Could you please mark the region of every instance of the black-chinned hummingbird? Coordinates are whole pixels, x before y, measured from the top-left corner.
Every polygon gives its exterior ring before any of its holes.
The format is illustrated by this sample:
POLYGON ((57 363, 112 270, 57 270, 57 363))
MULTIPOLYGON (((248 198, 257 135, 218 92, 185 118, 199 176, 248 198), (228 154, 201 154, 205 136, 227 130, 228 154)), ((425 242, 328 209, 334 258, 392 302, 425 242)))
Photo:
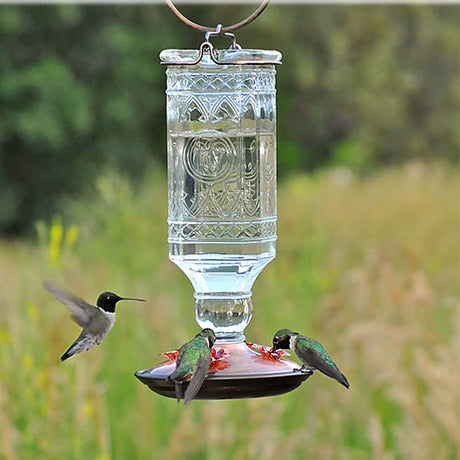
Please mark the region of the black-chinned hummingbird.
POLYGON ((121 300, 126 300, 145 301, 144 299, 121 297, 114 293, 108 291, 99 295, 95 306, 88 303, 82 299, 71 293, 55 282, 50 280, 45 280, 43 283, 44 288, 50 292, 56 299, 69 309, 72 318, 78 325, 82 327, 82 331, 78 337, 61 357, 62 362, 74 355, 87 351, 96 345, 100 344, 111 329, 115 322, 115 311, 116 303, 121 300))
POLYGON ((321 344, 316 340, 299 334, 288 329, 281 329, 274 334, 273 343, 273 350, 280 349, 291 349, 302 362, 302 366, 301 370, 317 370, 326 375, 336 380, 347 388, 350 387, 348 380, 342 373, 321 344))
POLYGON ((169 375, 168 380, 174 381, 175 385, 175 390, 178 403, 182 397, 182 383, 189 380, 189 384, 183 396, 185 405, 195 398, 204 381, 212 360, 211 350, 216 338, 213 329, 205 328, 192 339, 181 347, 176 362, 176 369, 169 375))

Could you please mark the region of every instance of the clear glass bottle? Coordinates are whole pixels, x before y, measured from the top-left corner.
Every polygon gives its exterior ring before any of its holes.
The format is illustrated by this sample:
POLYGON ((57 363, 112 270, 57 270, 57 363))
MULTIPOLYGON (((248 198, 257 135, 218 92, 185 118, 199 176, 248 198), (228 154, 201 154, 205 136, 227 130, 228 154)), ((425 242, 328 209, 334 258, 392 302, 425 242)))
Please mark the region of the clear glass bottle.
POLYGON ((184 65, 167 65, 167 125, 169 206, 168 211, 168 238, 170 259, 182 269, 189 278, 195 290, 197 323, 202 327, 212 327, 219 341, 244 341, 244 330, 252 317, 251 289, 258 274, 275 257, 276 227, 276 113, 275 66, 271 64, 258 64, 259 61, 281 62, 281 54, 276 51, 230 49, 217 51, 219 59, 226 64, 217 64, 206 53, 198 64, 192 65, 185 64, 197 57, 198 50, 165 50, 159 55, 162 61, 184 62, 184 65))

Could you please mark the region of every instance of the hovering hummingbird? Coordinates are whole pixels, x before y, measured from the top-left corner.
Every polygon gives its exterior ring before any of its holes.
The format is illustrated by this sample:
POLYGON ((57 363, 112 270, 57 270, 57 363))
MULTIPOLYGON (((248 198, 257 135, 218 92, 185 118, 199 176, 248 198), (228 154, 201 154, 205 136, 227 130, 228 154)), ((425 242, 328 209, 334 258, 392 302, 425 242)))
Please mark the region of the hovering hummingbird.
POLYGON ((115 311, 116 303, 121 300, 126 300, 145 301, 144 299, 130 298, 123 298, 112 292, 103 292, 98 298, 95 307, 82 299, 69 292, 58 284, 50 280, 45 280, 43 283, 44 288, 50 292, 54 297, 70 310, 72 319, 83 329, 78 337, 61 357, 61 362, 76 354, 84 352, 101 343, 114 324, 115 320, 115 311))
POLYGON ((300 335, 299 333, 286 329, 282 329, 275 333, 273 340, 273 350, 280 349, 291 349, 303 363, 301 370, 318 370, 324 374, 336 380, 347 388, 350 386, 348 380, 341 372, 321 344, 314 339, 300 335))
POLYGON ((168 380, 175 381, 175 390, 178 404, 182 396, 182 383, 190 379, 190 382, 184 394, 184 404, 187 405, 196 395, 200 389, 204 381, 210 366, 212 357, 211 352, 212 347, 215 342, 215 335, 212 329, 205 328, 192 339, 181 347, 176 362, 176 369, 169 375, 168 380))

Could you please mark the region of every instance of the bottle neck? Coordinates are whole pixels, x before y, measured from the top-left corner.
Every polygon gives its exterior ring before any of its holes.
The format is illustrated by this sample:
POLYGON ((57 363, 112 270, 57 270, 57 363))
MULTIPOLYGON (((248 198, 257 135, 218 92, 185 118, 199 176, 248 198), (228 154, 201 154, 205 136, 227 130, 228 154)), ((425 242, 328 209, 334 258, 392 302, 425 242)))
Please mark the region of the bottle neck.
POLYGON ((253 307, 251 298, 252 292, 215 293, 195 293, 196 302, 195 309, 196 319, 201 328, 210 328, 214 330, 218 342, 241 342, 245 340, 244 330, 252 318, 253 307))

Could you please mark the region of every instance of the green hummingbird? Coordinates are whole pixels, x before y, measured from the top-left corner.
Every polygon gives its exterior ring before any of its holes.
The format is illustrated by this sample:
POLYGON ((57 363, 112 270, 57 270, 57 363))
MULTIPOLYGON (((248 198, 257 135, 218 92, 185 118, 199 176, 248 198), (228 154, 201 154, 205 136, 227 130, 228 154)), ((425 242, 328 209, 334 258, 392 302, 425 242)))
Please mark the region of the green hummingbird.
POLYGON ((301 370, 318 370, 324 374, 336 380, 347 388, 350 386, 348 380, 341 372, 337 366, 321 344, 316 340, 299 334, 288 329, 281 329, 274 334, 273 343, 273 350, 280 349, 291 349, 303 363, 301 370))
POLYGON ((126 300, 145 301, 144 299, 130 298, 123 298, 112 292, 107 291, 99 295, 95 307, 82 299, 69 292, 64 288, 55 282, 50 280, 45 280, 43 283, 44 288, 50 292, 55 298, 70 310, 72 319, 82 328, 81 334, 77 338, 61 357, 62 362, 74 355, 84 352, 101 343, 114 324, 115 320, 115 307, 117 302, 121 300, 126 300))
POLYGON ((211 350, 216 340, 214 331, 206 327, 190 341, 181 346, 177 357, 175 370, 169 375, 168 380, 174 381, 175 385, 175 390, 178 403, 182 397, 182 384, 189 379, 189 384, 183 396, 185 406, 195 398, 203 383, 210 366, 212 357, 211 350))

